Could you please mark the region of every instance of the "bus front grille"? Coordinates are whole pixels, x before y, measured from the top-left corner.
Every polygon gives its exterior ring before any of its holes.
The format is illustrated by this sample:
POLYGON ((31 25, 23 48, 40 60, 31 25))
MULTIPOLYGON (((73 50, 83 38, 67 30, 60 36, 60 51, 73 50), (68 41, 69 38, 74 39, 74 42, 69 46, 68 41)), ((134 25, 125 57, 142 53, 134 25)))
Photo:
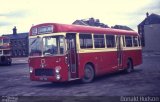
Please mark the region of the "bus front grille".
POLYGON ((53 69, 35 69, 35 76, 53 76, 53 69))

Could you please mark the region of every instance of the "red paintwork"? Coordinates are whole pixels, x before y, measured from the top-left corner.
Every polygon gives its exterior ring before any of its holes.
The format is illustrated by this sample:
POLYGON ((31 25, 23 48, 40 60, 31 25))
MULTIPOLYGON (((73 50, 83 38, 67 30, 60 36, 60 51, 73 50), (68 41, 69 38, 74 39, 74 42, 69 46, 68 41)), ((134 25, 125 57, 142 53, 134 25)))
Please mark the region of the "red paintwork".
POLYGON ((134 31, 123 30, 108 28, 91 27, 90 26, 74 25, 63 24, 53 23, 43 23, 45 24, 40 24, 32 27, 30 30, 30 36, 32 36, 31 32, 33 28, 39 27, 42 26, 53 25, 54 27, 54 33, 59 32, 72 32, 87 33, 92 33, 103 34, 107 34, 105 33, 110 34, 125 35, 137 35, 139 34, 134 31))
MULTIPOLYGON (((84 75, 84 69, 83 69, 86 63, 93 63, 94 65, 95 70, 96 74, 97 75, 101 75, 112 72, 117 71, 118 71, 119 68, 114 66, 118 66, 116 65, 118 65, 117 54, 117 52, 113 51, 111 52, 104 52, 88 53, 83 53, 79 54, 79 76, 81 79, 84 75), (116 67, 114 68, 112 67, 116 67)), ((132 58, 133 64, 134 66, 138 65, 142 63, 142 54, 141 50, 133 50, 131 51, 123 51, 123 64, 122 68, 126 68, 127 66, 127 62, 128 58, 132 58)))
MULTIPOLYGON (((68 68, 66 63, 65 62, 65 56, 53 56, 55 57, 49 56, 51 57, 41 57, 29 58, 29 66, 35 69, 40 68, 42 68, 41 65, 41 59, 45 59, 45 65, 47 65, 43 68, 50 68, 53 69, 54 73, 55 71, 55 67, 57 66, 61 66, 61 68, 60 75, 61 75, 63 76, 61 80, 59 81, 67 81, 68 79, 68 68), (61 61, 59 62, 55 62, 60 59, 61 61)), ((38 78, 40 78, 39 76, 35 76, 34 74, 34 70, 32 74, 30 74, 31 81, 32 80, 41 80, 38 78)), ((46 81, 57 81, 55 78, 55 73, 54 76, 50 77, 46 77, 49 79, 46 81)))

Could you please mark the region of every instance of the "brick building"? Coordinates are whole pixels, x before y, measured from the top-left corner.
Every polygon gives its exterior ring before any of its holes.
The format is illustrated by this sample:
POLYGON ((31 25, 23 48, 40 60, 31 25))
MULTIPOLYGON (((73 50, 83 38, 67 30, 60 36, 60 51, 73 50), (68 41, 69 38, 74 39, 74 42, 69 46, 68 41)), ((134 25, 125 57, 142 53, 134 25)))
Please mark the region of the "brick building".
POLYGON ((146 17, 138 26, 138 32, 141 36, 142 44, 144 48, 142 49, 145 51, 155 51, 157 52, 158 51, 159 53, 160 49, 160 45, 159 47, 160 39, 160 15, 156 14, 150 14, 149 16, 149 13, 146 13, 146 17))
POLYGON ((7 34, 2 36, 6 36, 10 38, 11 44, 11 51, 12 57, 27 57, 28 55, 29 50, 28 49, 28 41, 29 43, 28 38, 28 33, 17 33, 17 30, 15 26, 13 29, 13 34, 7 34))

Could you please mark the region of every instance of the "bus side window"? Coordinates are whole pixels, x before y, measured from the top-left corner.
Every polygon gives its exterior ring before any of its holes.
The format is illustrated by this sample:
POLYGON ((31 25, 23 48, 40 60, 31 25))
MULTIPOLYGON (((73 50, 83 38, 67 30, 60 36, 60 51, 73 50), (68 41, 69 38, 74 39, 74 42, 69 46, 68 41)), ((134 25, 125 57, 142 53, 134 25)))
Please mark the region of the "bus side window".
POLYGON ((94 42, 95 48, 105 48, 105 44, 104 35, 94 35, 94 42))
POLYGON ((2 39, 0 39, 0 45, 2 45, 2 39))
POLYGON ((132 37, 130 36, 125 36, 126 47, 132 47, 132 37))
POLYGON ((138 39, 138 45, 141 46, 141 41, 139 36, 138 39))
POLYGON ((60 47, 60 54, 63 54, 64 52, 64 40, 61 36, 60 38, 59 41, 60 45, 59 43, 60 47))
POLYGON ((125 45, 125 36, 122 36, 123 43, 123 47, 127 47, 125 45))
POLYGON ((115 36, 113 35, 106 35, 106 42, 107 48, 114 48, 116 44, 115 43, 115 36))
POLYGON ((80 48, 84 49, 87 48, 93 48, 92 35, 90 34, 79 34, 80 42, 80 48))
POLYGON ((2 54, 2 50, 0 50, 0 56, 2 54))
POLYGON ((133 39, 133 43, 134 47, 137 47, 138 45, 138 40, 137 36, 134 36, 133 39))

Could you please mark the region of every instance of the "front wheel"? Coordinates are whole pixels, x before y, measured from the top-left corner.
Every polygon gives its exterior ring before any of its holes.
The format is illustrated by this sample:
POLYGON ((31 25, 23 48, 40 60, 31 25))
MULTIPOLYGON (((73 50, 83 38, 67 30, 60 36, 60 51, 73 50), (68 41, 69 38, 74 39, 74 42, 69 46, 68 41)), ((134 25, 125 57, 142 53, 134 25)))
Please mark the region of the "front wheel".
POLYGON ((128 60, 127 63, 127 69, 125 69, 126 74, 127 73, 130 73, 134 70, 132 61, 130 60, 128 60))
POLYGON ((82 78, 82 82, 85 83, 89 83, 93 81, 95 75, 93 67, 89 64, 86 64, 84 70, 84 77, 82 78))

